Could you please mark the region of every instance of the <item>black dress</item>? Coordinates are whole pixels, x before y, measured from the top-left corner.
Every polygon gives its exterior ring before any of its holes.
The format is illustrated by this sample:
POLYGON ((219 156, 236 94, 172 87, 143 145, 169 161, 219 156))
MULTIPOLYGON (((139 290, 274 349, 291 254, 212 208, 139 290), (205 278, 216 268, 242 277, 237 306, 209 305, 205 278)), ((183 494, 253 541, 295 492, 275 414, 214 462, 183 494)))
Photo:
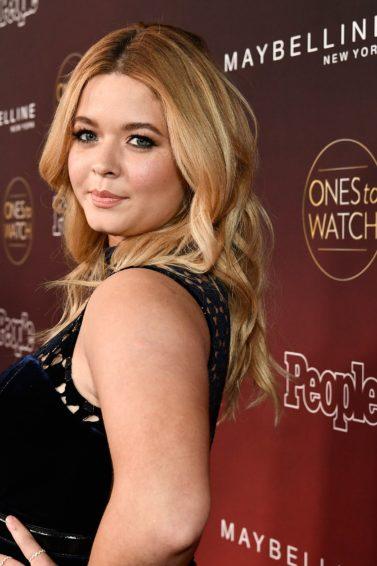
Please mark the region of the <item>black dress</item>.
MULTIPOLYGON (((0 431, 1 436, 0 497, 0 553, 12 556, 24 564, 29 564, 17 546, 5 524, 5 516, 12 514, 19 518, 55 562, 60 565, 83 566, 87 564, 95 535, 111 493, 112 483, 112 464, 100 408, 89 403, 75 388, 71 375, 71 359, 85 309, 71 323, 39 349, 15 362, 0 374, 0 431)), ((174 273, 155 266, 142 266, 164 273, 185 287, 200 305, 206 319, 211 334, 211 348, 208 364, 209 394, 210 444, 213 442, 228 364, 230 331, 230 319, 226 286, 209 274, 196 274, 180 266, 174 265, 174 273)), ((115 246, 109 246, 104 250, 107 264, 115 246)))

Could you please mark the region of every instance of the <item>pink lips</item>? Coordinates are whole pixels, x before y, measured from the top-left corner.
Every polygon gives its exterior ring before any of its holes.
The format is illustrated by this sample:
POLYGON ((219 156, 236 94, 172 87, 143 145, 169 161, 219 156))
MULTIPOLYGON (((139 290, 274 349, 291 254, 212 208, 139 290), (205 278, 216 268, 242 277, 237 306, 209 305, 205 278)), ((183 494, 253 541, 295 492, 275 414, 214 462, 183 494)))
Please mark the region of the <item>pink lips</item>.
POLYGON ((91 192, 95 195, 99 197, 119 198, 125 198, 120 196, 113 193, 107 190, 99 190, 95 189, 91 192))
POLYGON ((123 200, 127 199, 129 197, 120 197, 106 190, 100 191, 96 189, 91 192, 91 196, 93 204, 101 208, 109 208, 114 206, 118 204, 123 200))

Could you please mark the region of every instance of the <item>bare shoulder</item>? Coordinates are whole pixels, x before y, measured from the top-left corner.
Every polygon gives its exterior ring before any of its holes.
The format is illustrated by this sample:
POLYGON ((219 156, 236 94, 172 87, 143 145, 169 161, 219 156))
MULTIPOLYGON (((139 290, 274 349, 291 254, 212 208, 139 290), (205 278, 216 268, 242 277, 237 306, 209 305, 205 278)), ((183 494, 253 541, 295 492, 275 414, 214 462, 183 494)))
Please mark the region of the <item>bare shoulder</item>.
POLYGON ((84 348, 99 401, 106 431, 114 470, 113 499, 118 514, 123 515, 126 525, 129 516, 148 518, 152 530, 156 524, 161 524, 168 537, 175 536, 170 525, 175 525, 174 532, 180 532, 186 542, 201 533, 207 520, 210 506, 209 453, 209 398, 208 361, 210 337, 205 317, 199 305, 186 289, 166 275, 150 269, 132 268, 115 273, 98 286, 89 300, 84 317, 85 321, 84 348))
POLYGON ((208 326, 200 306, 185 288, 170 277, 157 271, 141 267, 137 268, 125 269, 113 274, 101 283, 92 295, 87 306, 85 316, 85 333, 88 341, 94 340, 96 334, 100 334, 106 330, 112 333, 119 331, 121 335, 125 330, 125 324, 132 324, 135 332, 138 328, 144 337, 152 337, 152 333, 163 331, 165 342, 169 340, 172 346, 178 345, 183 355, 185 347, 189 350, 193 342, 197 343, 196 347, 202 347, 208 361, 210 349, 210 336, 208 326), (185 342, 184 338, 190 338, 189 342, 185 342))

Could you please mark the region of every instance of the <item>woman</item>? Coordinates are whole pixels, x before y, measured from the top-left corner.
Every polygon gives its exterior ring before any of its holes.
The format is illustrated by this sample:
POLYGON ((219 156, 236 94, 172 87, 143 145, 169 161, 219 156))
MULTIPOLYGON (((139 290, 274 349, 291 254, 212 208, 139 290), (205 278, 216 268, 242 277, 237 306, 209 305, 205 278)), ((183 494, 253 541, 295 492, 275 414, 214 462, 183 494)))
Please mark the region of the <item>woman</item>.
POLYGON ((278 423, 280 404, 272 368, 286 375, 267 350, 263 303, 267 249, 264 244, 263 221, 273 235, 270 220, 251 187, 258 153, 247 115, 255 118, 246 100, 215 65, 202 38, 174 26, 138 23, 109 33, 88 50, 70 76, 51 126, 38 168, 43 179, 57 192, 53 208, 64 215, 63 242, 67 256, 77 264, 62 280, 50 282, 47 287, 60 286, 64 291, 63 314, 57 326, 37 336, 45 342, 0 375, 0 406, 4 429, 10 431, 2 443, 3 465, 0 502, 0 564, 50 564, 129 565, 195 564, 194 555, 210 512, 209 455, 224 394, 224 419, 234 417, 241 383, 247 377, 260 395, 248 405, 253 406, 268 395, 274 400, 278 423), (9 525, 13 516, 16 530, 9 525))

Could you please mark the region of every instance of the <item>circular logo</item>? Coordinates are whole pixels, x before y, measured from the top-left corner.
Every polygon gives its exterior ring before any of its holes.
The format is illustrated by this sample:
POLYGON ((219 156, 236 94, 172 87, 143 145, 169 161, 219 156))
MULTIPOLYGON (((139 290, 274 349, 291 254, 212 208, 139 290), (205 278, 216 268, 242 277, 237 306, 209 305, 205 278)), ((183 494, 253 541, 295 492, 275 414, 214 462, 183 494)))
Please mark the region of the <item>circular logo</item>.
POLYGON ((9 183, 4 192, 4 196, 2 200, 3 242, 6 254, 9 260, 15 265, 20 265, 24 263, 30 254, 33 241, 33 206, 32 193, 29 185, 25 179, 21 177, 16 177, 9 183))
POLYGON ((376 160, 371 151, 359 141, 348 139, 339 139, 330 143, 318 154, 308 174, 303 195, 302 218, 305 239, 310 253, 315 263, 322 272, 331 278, 340 281, 347 281, 357 278, 371 266, 376 256, 377 224, 376 204, 377 200, 376 160))

